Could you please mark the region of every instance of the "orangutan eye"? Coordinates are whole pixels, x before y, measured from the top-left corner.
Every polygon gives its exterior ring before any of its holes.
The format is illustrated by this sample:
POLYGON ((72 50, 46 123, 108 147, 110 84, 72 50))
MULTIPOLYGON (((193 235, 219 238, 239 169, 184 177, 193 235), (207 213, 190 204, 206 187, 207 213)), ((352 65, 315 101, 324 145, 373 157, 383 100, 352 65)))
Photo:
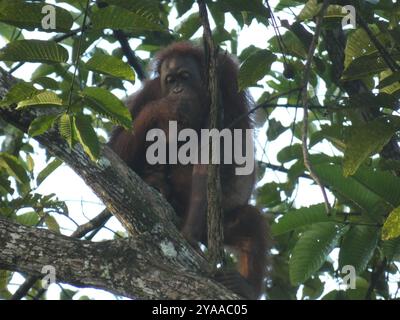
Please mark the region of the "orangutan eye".
POLYGON ((187 80, 185 79, 189 79, 190 75, 191 74, 187 71, 182 71, 180 74, 181 78, 187 80))
POLYGON ((171 84, 175 82, 175 78, 173 76, 169 75, 166 77, 166 83, 171 84))

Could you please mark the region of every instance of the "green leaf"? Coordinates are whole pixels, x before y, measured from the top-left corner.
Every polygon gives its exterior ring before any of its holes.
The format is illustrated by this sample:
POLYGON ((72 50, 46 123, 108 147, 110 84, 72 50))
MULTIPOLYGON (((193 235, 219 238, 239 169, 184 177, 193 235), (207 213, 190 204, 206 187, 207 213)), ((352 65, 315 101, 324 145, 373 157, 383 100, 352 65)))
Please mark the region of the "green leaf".
POLYGON ((386 171, 382 171, 375 169, 363 167, 358 170, 356 174, 352 176, 355 180, 363 185, 377 195, 382 199, 393 207, 397 207, 400 203, 400 177, 395 176, 390 172, 386 171))
POLYGON ((10 1, 6 0, 2 0, 0 3, 0 21, 4 22, 23 29, 33 30, 38 27, 40 31, 55 32, 67 32, 71 30, 73 22, 73 19, 68 10, 52 5, 51 5, 55 10, 55 29, 45 29, 41 21, 48 15, 48 11, 42 14, 42 10, 45 5, 44 3, 31 3, 20 0, 14 0, 10 1))
POLYGON ((181 35, 183 39, 190 39, 194 34, 201 26, 201 22, 200 18, 199 13, 193 13, 183 21, 181 23, 175 30, 177 33, 181 34, 181 35))
POLYGON ((28 184, 30 180, 24 167, 20 160, 14 156, 4 152, 0 152, 0 168, 1 168, 5 169, 10 176, 12 176, 18 181, 23 184, 28 184))
POLYGON ((60 89, 59 84, 59 82, 52 78, 43 76, 41 77, 39 77, 33 80, 33 82, 38 84, 42 86, 45 89, 58 90, 60 89))
POLYGON ((127 108, 117 97, 107 90, 103 88, 91 87, 87 87, 82 91, 82 95, 89 104, 92 109, 100 114, 105 117, 111 120, 117 124, 124 126, 126 128, 130 128, 132 124, 131 114, 127 108))
POLYGON ((350 129, 350 137, 346 145, 343 163, 343 172, 346 177, 354 174, 362 163, 367 158, 372 154, 379 152, 383 148, 398 129, 400 125, 400 121, 391 122, 386 118, 379 118, 372 121, 350 129))
POLYGON ((388 76, 380 80, 380 82, 378 86, 376 87, 379 89, 381 89, 387 86, 389 86, 397 82, 397 84, 400 80, 400 72, 395 72, 393 73, 392 73, 388 76))
MULTIPOLYGON (((14 190, 15 189, 11 188, 11 183, 7 178, 0 176, 0 194, 4 196, 8 195, 9 194, 13 194, 14 190)), ((1 214, 1 209, 0 212, 1 214)))
POLYGON ((324 185, 329 186, 332 191, 339 194, 364 211, 372 221, 380 223, 383 215, 388 211, 391 206, 388 205, 386 201, 369 186, 363 182, 358 181, 357 175, 347 178, 343 176, 341 166, 335 165, 318 164, 314 166, 315 173, 319 176, 324 185))
POLYGON ((146 17, 140 15, 125 9, 121 7, 111 5, 101 9, 97 11, 92 14, 92 23, 94 29, 119 29, 127 31, 135 31, 139 30, 154 31, 162 31, 163 27, 159 24, 146 17))
POLYGON ((74 144, 74 139, 73 118, 75 117, 68 115, 70 114, 64 114, 59 118, 58 125, 60 133, 60 134, 68 143, 71 149, 74 144))
POLYGON ((380 80, 380 84, 378 87, 383 84, 384 88, 383 86, 380 91, 381 93, 385 93, 389 95, 393 95, 393 97, 397 95, 397 93, 400 93, 400 72, 396 73, 391 73, 393 72, 389 69, 385 69, 387 70, 382 71, 379 76, 380 80))
POLYGON ((10 300, 10 299, 12 296, 8 289, 8 285, 11 280, 12 276, 12 274, 10 271, 4 270, 0 270, 0 298, 6 300, 10 300))
POLYGON ((348 128, 338 124, 334 124, 330 125, 321 125, 321 130, 313 133, 310 138, 310 142, 309 146, 311 147, 325 139, 329 141, 337 148, 342 151, 344 150, 346 146, 343 140, 347 136, 348 128))
POLYGON ((49 215, 46 215, 45 220, 46 226, 47 224, 48 229, 59 234, 60 234, 60 227, 58 223, 54 217, 49 215))
POLYGON ((34 161, 31 155, 29 153, 26 155, 27 159, 26 162, 28 170, 28 171, 32 173, 34 168, 34 161))
POLYGON ((53 172, 62 164, 62 161, 56 158, 45 167, 38 175, 36 180, 37 182, 37 186, 38 186, 53 172))
POLYGON ((313 19, 318 13, 321 7, 321 3, 320 5, 317 0, 308 0, 301 11, 298 16, 298 19, 301 20, 313 19))
POLYGON ((25 107, 34 106, 60 106, 64 105, 62 99, 57 96, 58 95, 53 92, 49 91, 42 91, 35 95, 29 99, 18 102, 17 109, 21 109, 25 107))
POLYGON ((362 56, 371 54, 377 51, 374 45, 372 44, 370 39, 364 29, 359 28, 349 34, 346 44, 345 51, 345 56, 344 67, 346 68, 350 65, 352 61, 362 56))
POLYGON ((217 2, 219 5, 218 9, 223 12, 236 12, 240 13, 245 12, 250 12, 257 15, 269 16, 269 12, 267 8, 263 5, 261 1, 253 0, 253 1, 231 0, 221 0, 217 2))
POLYGON ((28 134, 32 137, 42 134, 49 130, 53 125, 55 121, 60 115, 58 114, 53 114, 51 115, 45 115, 34 119, 31 123, 29 127, 28 134))
POLYGON ((18 34, 18 39, 24 39, 24 37, 19 28, 0 22, 0 37, 2 37, 7 41, 5 42, 9 42, 15 39, 18 34))
MULTIPOLYGON (((342 80, 348 81, 352 80, 361 79, 368 76, 373 75, 385 70, 387 66, 385 62, 377 51, 368 55, 364 55, 351 61, 348 67, 344 71, 342 75, 342 80)), ((398 60, 400 57, 400 53, 395 53, 391 56, 394 60, 398 60)))
POLYGON ((91 119, 89 116, 84 115, 82 116, 80 115, 75 117, 74 122, 74 126, 77 134, 77 138, 83 147, 84 151, 88 154, 93 161, 97 160, 99 156, 100 152, 100 147, 98 138, 92 126, 91 119))
POLYGON ((354 267, 357 274, 359 274, 364 271, 373 254, 378 242, 379 238, 379 231, 377 227, 360 225, 356 225, 351 227, 344 237, 341 246, 339 256, 339 263, 340 269, 346 265, 350 265, 354 267))
POLYGON ((302 148, 301 144, 293 144, 293 145, 285 147, 279 151, 277 155, 277 159, 280 163, 284 163, 289 162, 293 160, 302 159, 302 148))
POLYGON ((388 240, 399 237, 400 235, 400 207, 396 207, 392 212, 391 211, 385 222, 382 229, 382 240, 388 240))
POLYGON ((85 65, 87 69, 119 78, 124 79, 131 81, 135 81, 135 75, 133 71, 129 65, 120 59, 116 57, 104 54, 96 53, 92 58, 87 61, 85 65))
POLYGON ((304 59, 307 57, 307 51, 303 42, 304 40, 305 43, 306 39, 300 38, 292 31, 289 30, 283 34, 281 39, 277 37, 273 37, 269 40, 270 50, 277 53, 281 53, 282 49, 279 43, 282 41, 285 45, 285 50, 284 48, 285 55, 289 55, 297 58, 304 59))
MULTIPOLYGON (((300 13, 298 17, 299 20, 310 20, 314 18, 320 11, 322 7, 322 3, 318 3, 318 1, 316 0, 309 0, 305 5, 300 13)), ((325 15, 324 13, 324 18, 333 18, 342 17, 346 15, 347 14, 342 12, 342 6, 336 5, 329 5, 326 10, 325 15)))
POLYGON ((148 19, 148 20, 156 22, 156 21, 160 20, 160 4, 159 0, 145 0, 147 1, 139 0, 128 0, 130 1, 122 0, 107 0, 108 5, 115 5, 126 9, 148 19))
POLYGON ((34 95, 40 92, 39 90, 34 87, 31 83, 26 83, 28 82, 21 81, 14 85, 8 92, 5 96, 5 97, 0 103, 0 107, 5 106, 9 106, 13 104, 17 103, 23 100, 30 98, 34 95))
POLYGON ((267 206, 271 207, 281 203, 280 191, 279 184, 273 182, 271 183, 267 183, 265 184, 257 190, 257 203, 258 205, 267 206))
POLYGON ((397 238, 385 241, 382 241, 382 245, 381 245, 383 252, 384 256, 390 261, 395 260, 400 260, 400 237, 397 237, 397 238))
POLYGON ((322 266, 330 252, 337 246, 338 241, 341 236, 348 229, 344 227, 340 228, 335 223, 329 222, 316 223, 307 231, 302 234, 293 249, 289 264, 289 270, 290 280, 293 285, 297 285, 304 282, 322 266))
POLYGON ((272 141, 279 137, 280 135, 288 129, 288 127, 283 126, 281 122, 274 119, 274 118, 270 118, 268 122, 267 137, 268 141, 272 141))
POLYGON ((303 292, 302 290, 303 298, 306 297, 310 299, 317 299, 324 291, 324 285, 320 279, 318 278, 320 277, 316 277, 306 281, 304 285, 303 292))
POLYGON ((65 48, 58 44, 54 41, 46 40, 48 41, 40 40, 19 40, 10 42, 7 46, 0 50, 0 61, 12 61, 35 62, 53 63, 60 62, 67 62, 68 58, 68 52, 65 48))
POLYGON ((30 212, 29 212, 19 215, 16 216, 16 221, 21 224, 27 226, 37 226, 37 225, 39 222, 39 215, 34 211, 30 212))
POLYGON ((271 229, 272 233, 274 236, 289 232, 302 227, 321 222, 327 222, 333 218, 328 217, 326 211, 324 204, 318 204, 308 207, 306 207, 295 210, 292 210, 285 214, 279 219, 277 223, 272 224, 271 229))
POLYGON ((60 293, 60 300, 73 300, 74 295, 78 292, 76 290, 72 290, 64 288, 63 289, 60 293))
POLYGON ((257 81, 263 78, 270 70, 271 64, 276 60, 276 56, 268 50, 263 49, 263 50, 260 49, 254 53, 249 56, 243 63, 240 68, 239 75, 239 90, 242 90, 248 87, 248 86, 255 85, 257 81))

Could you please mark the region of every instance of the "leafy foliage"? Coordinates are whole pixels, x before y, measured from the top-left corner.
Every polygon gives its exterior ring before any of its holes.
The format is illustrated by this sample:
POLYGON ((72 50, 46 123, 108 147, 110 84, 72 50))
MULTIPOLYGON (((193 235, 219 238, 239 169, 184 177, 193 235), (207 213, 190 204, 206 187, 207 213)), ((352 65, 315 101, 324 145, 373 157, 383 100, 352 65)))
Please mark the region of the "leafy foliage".
POLYGON ((33 40, 18 40, 10 43, 4 48, 0 52, 0 60, 5 61, 13 61, 36 62, 45 62, 49 63, 56 62, 66 62, 68 59, 68 54, 67 50, 60 45, 53 41, 33 40))
MULTIPOLYGON (((271 230, 274 240, 272 259, 274 267, 269 274, 266 295, 268 299, 363 299, 367 297, 383 299, 398 298, 387 282, 399 276, 398 265, 400 258, 400 162, 396 144, 399 138, 400 120, 398 113, 400 94, 400 5, 392 1, 353 1, 357 16, 365 20, 367 28, 357 21, 353 29, 342 29, 341 19, 344 15, 340 2, 332 2, 325 13, 321 33, 311 66, 308 91, 309 109, 309 143, 311 164, 328 193, 333 209, 328 216, 318 188, 304 182, 312 180, 304 164, 301 141, 302 123, 297 111, 307 55, 315 30, 315 17, 323 4, 316 0, 279 0, 271 13, 265 1, 220 0, 207 2, 214 41, 224 50, 236 54, 240 63, 238 88, 256 87, 260 96, 256 104, 266 103, 263 113, 255 115, 257 126, 267 142, 256 143, 258 151, 263 151, 262 159, 257 158, 259 170, 255 202, 271 221, 271 230), (342 266, 351 265, 356 271, 356 289, 330 288, 324 278, 343 283, 342 266), (244 46, 243 32, 255 26, 266 31, 253 36, 266 41, 244 46), (279 23, 276 30, 271 25, 273 15, 279 23), (231 29, 232 20, 237 24, 231 29)), ((38 167, 37 146, 30 138, 57 131, 67 142, 70 148, 80 145, 92 160, 96 161, 101 153, 102 143, 115 124, 130 129, 132 119, 121 98, 131 93, 131 85, 135 80, 135 70, 112 30, 122 30, 130 41, 133 55, 144 71, 157 50, 174 41, 189 40, 200 43, 201 23, 196 3, 191 0, 106 0, 103 7, 91 1, 84 26, 86 0, 56 1, 56 30, 47 30, 42 24, 44 2, 17 0, 0 0, 0 37, 7 43, 0 51, 0 63, 8 70, 18 70, 20 64, 33 62, 26 77, 12 87, 0 102, 0 108, 36 108, 39 116, 29 124, 29 137, 0 119, 0 216, 28 226, 46 228, 58 233, 65 233, 66 223, 59 217, 68 219, 68 207, 53 194, 41 195, 38 190, 62 163, 46 154, 45 165, 38 167), (27 30, 44 32, 39 39, 27 30)), ((0 269, 0 299, 11 298, 9 286, 14 273, 0 269)), ((73 299, 79 291, 63 290, 60 299, 73 299)), ((29 292, 34 297, 41 288, 39 281, 29 292)))

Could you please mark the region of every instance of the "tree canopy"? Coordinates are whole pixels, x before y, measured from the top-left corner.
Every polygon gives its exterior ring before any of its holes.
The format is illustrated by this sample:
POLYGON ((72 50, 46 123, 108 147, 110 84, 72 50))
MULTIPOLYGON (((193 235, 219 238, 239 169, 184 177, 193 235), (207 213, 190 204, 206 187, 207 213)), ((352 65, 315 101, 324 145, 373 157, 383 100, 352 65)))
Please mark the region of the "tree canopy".
MULTIPOLYGON (((175 41, 189 40, 202 45, 202 23, 197 2, 192 0, 76 0, 48 1, 0 0, 0 37, 5 43, 0 52, 0 299, 46 299, 43 266, 55 266, 57 283, 103 289, 119 296, 147 298, 238 298, 206 275, 210 265, 184 241, 174 224, 174 212, 164 199, 121 162, 105 144, 113 125, 131 128, 131 115, 124 106, 123 97, 132 93, 132 87, 152 76, 149 62, 158 50, 175 41), (55 194, 40 194, 36 189, 64 163, 71 167, 104 203, 106 209, 89 222, 76 226, 72 233, 66 231, 61 218, 70 216, 68 205, 55 194), (112 214, 121 222, 124 229, 115 230, 114 240, 90 241, 106 225, 112 214), (36 169, 37 149, 46 151, 46 166, 39 173, 36 169), (12 75, 28 65, 34 71, 22 81, 12 75), (16 291, 12 281, 17 273, 26 278, 16 291)), ((257 99, 250 111, 259 134, 257 146, 258 181, 253 201, 270 220, 274 244, 271 254, 272 265, 265 286, 265 299, 399 299, 400 267, 400 116, 400 3, 389 0, 373 1, 283 0, 273 1, 207 0, 208 16, 212 23, 212 38, 216 46, 236 56, 240 65, 238 89, 256 93, 257 99), (263 47, 244 40, 240 35, 255 26, 262 26, 266 33, 254 35, 259 39, 265 39, 263 47), (310 193, 305 196, 300 189, 309 184, 310 193)), ((85 297, 76 290, 63 288, 59 298, 85 297)))

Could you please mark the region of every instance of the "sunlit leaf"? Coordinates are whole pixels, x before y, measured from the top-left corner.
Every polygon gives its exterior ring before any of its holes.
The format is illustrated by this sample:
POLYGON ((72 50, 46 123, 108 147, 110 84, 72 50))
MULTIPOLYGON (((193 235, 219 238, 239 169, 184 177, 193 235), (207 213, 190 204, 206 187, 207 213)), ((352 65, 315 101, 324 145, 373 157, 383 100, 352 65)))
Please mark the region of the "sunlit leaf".
POLYGON ((76 116, 74 119, 74 127, 76 131, 78 141, 82 144, 83 148, 93 161, 98 159, 100 151, 99 141, 95 132, 92 125, 91 120, 89 116, 76 116))
POLYGON ((63 100, 57 96, 58 95, 53 92, 49 91, 43 91, 33 96, 29 99, 21 101, 18 104, 17 109, 21 109, 30 106, 62 106, 63 104, 63 100))
POLYGON ((67 62, 68 58, 68 52, 65 48, 53 41, 35 40, 16 40, 8 44, 0 50, 0 61, 12 61, 35 62, 53 63, 60 62, 67 62))
POLYGON ((102 54, 97 53, 91 58, 86 62, 85 66, 90 70, 109 75, 123 79, 131 81, 135 81, 135 75, 133 71, 129 65, 120 59, 116 57, 108 55, 102 54))
POLYGON ((62 164, 62 161, 56 158, 47 165, 38 175, 36 180, 37 182, 37 186, 38 186, 53 172, 62 164))
POLYGON ((382 239, 385 240, 389 240, 400 236, 400 207, 397 207, 390 213, 386 220, 382 229, 382 239))
POLYGON ((29 178, 22 163, 21 162, 18 158, 14 156, 4 152, 0 152, 0 168, 5 169, 8 173, 10 175, 17 179, 21 184, 29 183, 29 178))
POLYGON ((58 7, 53 4, 50 6, 55 9, 54 15, 55 25, 55 29, 46 29, 46 24, 42 23, 43 19, 48 15, 50 11, 46 10, 45 13, 41 13, 45 4, 41 3, 36 3, 19 0, 14 0, 10 1, 4 0, 0 2, 0 21, 25 29, 32 30, 38 27, 41 31, 54 32, 56 31, 61 32, 66 32, 70 31, 73 23, 73 18, 68 10, 58 7))
POLYGON ((33 137, 42 134, 50 129, 53 125, 55 121, 60 115, 58 114, 51 114, 53 115, 49 115, 41 116, 39 117, 34 119, 31 123, 28 130, 28 134, 33 137))
POLYGON ((125 9, 121 7, 115 6, 110 5, 97 11, 93 13, 92 17, 93 29, 119 29, 129 31, 141 30, 154 31, 160 31, 164 28, 159 24, 144 16, 135 13, 125 9))
POLYGON ((46 226, 47 224, 48 229, 52 231, 60 234, 60 227, 57 221, 53 216, 47 215, 46 214, 45 220, 46 226))

